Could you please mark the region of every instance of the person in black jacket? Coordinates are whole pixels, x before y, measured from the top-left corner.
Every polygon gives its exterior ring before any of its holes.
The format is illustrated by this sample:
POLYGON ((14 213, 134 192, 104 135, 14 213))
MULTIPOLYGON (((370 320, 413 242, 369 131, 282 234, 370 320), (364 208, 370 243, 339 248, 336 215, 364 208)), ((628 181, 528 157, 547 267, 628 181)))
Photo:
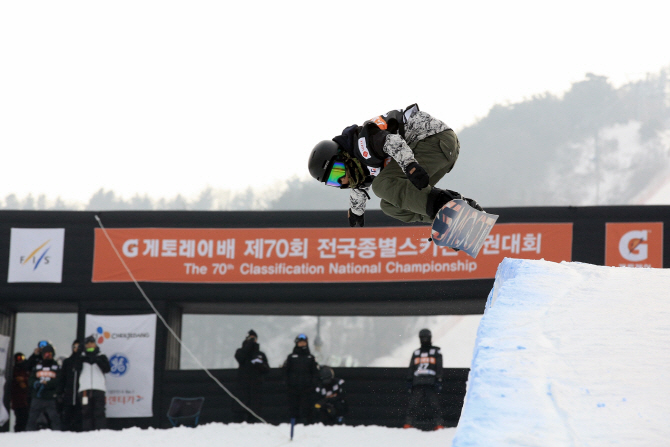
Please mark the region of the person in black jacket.
POLYGON ((41 354, 42 360, 35 365, 31 372, 28 384, 31 391, 30 410, 27 425, 27 431, 33 431, 38 429, 37 424, 38 418, 42 413, 46 413, 50 421, 52 430, 60 430, 61 426, 60 420, 60 416, 57 410, 57 400, 62 393, 62 372, 60 367, 54 359, 55 352, 52 346, 49 344, 41 348, 41 354))
POLYGON ((85 339, 84 350, 79 355, 75 357, 75 369, 79 375, 79 386, 78 399, 81 404, 82 412, 82 431, 98 430, 106 428, 106 417, 105 412, 106 396, 106 383, 104 375, 112 370, 108 359, 105 355, 101 353, 94 336, 90 336, 85 339))
POLYGON ((317 383, 319 375, 319 367, 315 359, 311 354, 308 345, 308 337, 304 334, 299 334, 295 340, 295 346, 292 353, 287 358, 283 366, 287 383, 288 391, 289 413, 292 423, 303 422, 307 424, 311 423, 313 418, 313 410, 314 388, 317 383))
POLYGON ((27 367, 27 362, 24 354, 18 351, 14 356, 14 363, 10 396, 11 404, 11 408, 14 412, 15 418, 14 432, 20 432, 25 431, 29 412, 29 397, 30 389, 28 385, 31 371, 27 367))
MULTIPOLYGON (((251 329, 242 344, 242 347, 237 349, 235 353, 235 358, 239 364, 238 373, 238 392, 237 397, 256 414, 259 414, 262 409, 261 389, 264 375, 268 373, 270 369, 266 355, 260 349, 257 332, 251 329)), ((235 411, 239 422, 255 422, 258 420, 242 407, 235 403, 235 411)))
POLYGON ((75 358, 81 354, 80 350, 80 344, 79 340, 75 340, 72 344, 72 354, 64 360, 62 365, 64 380, 62 419, 63 431, 72 431, 77 432, 81 431, 81 406, 77 398, 79 374, 75 367, 75 358))
POLYGON ((325 425, 343 424, 344 415, 348 412, 348 407, 345 397, 344 380, 335 377, 334 370, 326 365, 320 368, 320 383, 316 388, 317 400, 315 407, 319 420, 325 425))
POLYGON ((407 378, 408 382, 408 388, 411 394, 404 428, 409 428, 413 426, 418 410, 423 402, 427 401, 433 412, 433 417, 436 430, 444 428, 443 423, 442 410, 439 403, 438 394, 442 389, 443 362, 440 348, 432 345, 432 335, 429 329, 422 329, 419 333, 421 347, 414 351, 411 359, 407 378))

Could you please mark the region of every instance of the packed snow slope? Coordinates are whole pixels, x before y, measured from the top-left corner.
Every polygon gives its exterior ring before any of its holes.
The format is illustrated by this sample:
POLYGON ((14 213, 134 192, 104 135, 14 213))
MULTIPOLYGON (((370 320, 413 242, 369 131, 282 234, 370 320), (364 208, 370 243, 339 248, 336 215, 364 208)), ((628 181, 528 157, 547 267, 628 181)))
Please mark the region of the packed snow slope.
POLYGON ((352 427, 348 426, 325 427, 321 424, 306 426, 296 425, 293 442, 289 438, 290 427, 287 423, 278 426, 259 424, 229 424, 213 423, 192 428, 181 427, 169 429, 147 429, 132 428, 118 431, 107 430, 83 433, 55 432, 44 430, 39 432, 17 433, 0 433, 0 446, 5 447, 199 447, 276 447, 282 446, 301 447, 350 447, 361 446, 408 447, 412 446, 439 447, 450 446, 456 429, 445 429, 434 432, 422 432, 418 430, 367 426, 352 427))
POLYGON ((476 446, 614 446, 670 446, 670 270, 602 267, 585 264, 505 259, 500 266, 478 330, 465 404, 453 443, 453 447, 476 446))

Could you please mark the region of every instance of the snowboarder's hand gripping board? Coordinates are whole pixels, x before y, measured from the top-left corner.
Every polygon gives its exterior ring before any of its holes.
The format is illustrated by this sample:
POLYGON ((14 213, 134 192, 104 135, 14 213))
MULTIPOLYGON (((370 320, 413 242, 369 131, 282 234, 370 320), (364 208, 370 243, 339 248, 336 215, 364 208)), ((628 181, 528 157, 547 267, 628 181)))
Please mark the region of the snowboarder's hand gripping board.
POLYGON ((464 251, 475 259, 484 242, 499 216, 479 211, 471 207, 463 199, 455 199, 444 205, 437 213, 432 225, 431 236, 434 243, 439 246, 445 246, 464 251))

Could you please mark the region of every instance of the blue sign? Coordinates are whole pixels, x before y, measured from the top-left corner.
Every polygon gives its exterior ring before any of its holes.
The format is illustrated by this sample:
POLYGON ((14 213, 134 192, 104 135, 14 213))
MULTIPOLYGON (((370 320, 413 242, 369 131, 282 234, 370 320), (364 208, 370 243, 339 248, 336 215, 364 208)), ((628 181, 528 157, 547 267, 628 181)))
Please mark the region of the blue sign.
POLYGON ((110 373, 116 376, 122 376, 128 371, 129 365, 129 360, 125 355, 121 354, 114 354, 110 359, 110 366, 111 368, 110 373))

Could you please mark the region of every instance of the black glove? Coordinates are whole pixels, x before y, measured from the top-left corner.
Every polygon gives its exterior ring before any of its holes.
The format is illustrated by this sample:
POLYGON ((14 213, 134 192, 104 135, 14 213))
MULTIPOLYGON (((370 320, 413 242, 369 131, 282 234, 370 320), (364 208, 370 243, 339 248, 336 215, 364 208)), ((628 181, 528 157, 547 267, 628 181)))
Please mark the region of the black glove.
POLYGON ((420 190, 428 186, 429 184, 429 176, 425 169, 420 166, 417 162, 413 162, 408 165, 406 169, 406 175, 413 185, 420 190))
POLYGON ((354 213, 349 208, 348 213, 348 217, 349 223, 351 227, 355 227, 357 223, 360 227, 364 227, 364 214, 363 214, 359 216, 354 213))

